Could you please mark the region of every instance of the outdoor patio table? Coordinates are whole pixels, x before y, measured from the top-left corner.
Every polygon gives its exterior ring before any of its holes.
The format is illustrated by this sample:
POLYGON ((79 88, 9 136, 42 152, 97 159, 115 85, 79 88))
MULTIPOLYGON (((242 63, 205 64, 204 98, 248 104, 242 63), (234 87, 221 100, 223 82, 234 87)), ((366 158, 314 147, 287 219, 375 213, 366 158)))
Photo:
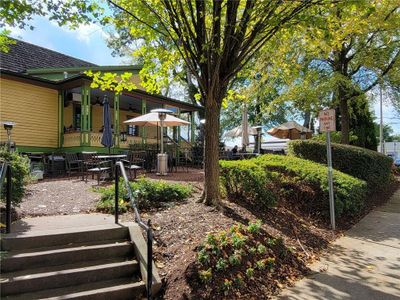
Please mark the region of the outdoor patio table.
POLYGON ((127 158, 127 155, 123 154, 120 154, 116 155, 97 155, 96 157, 97 159, 106 160, 110 160, 112 164, 111 169, 112 169, 112 173, 111 177, 113 178, 115 173, 115 168, 116 162, 127 158))
POLYGON ((126 156, 128 155, 122 154, 118 155, 97 155, 96 158, 101 159, 112 160, 117 161, 128 157, 126 156))

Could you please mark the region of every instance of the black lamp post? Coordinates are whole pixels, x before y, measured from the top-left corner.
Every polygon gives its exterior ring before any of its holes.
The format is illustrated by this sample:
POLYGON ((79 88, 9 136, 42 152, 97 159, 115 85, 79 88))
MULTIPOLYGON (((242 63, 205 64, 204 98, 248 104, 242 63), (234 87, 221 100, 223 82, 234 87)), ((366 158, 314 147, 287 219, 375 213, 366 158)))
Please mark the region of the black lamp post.
POLYGON ((5 130, 7 131, 8 141, 8 151, 11 151, 11 132, 13 128, 16 124, 15 122, 9 121, 5 121, 1 123, 3 124, 5 130))

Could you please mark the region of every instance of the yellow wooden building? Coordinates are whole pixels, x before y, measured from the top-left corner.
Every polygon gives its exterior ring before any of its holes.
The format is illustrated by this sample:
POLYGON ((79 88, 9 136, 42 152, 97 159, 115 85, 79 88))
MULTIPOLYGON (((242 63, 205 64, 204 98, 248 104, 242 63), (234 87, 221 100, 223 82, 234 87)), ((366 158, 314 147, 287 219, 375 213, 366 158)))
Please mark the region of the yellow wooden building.
MULTIPOLYGON (((100 144, 102 133, 102 102, 105 95, 109 96, 111 108, 115 146, 114 151, 126 149, 133 144, 157 143, 160 133, 158 128, 129 126, 122 122, 126 120, 151 111, 156 108, 166 108, 171 110, 178 116, 191 122, 191 125, 178 128, 170 128, 167 133, 174 142, 187 145, 194 142, 196 113, 203 108, 199 106, 158 95, 150 94, 139 88, 139 89, 117 95, 99 90, 90 88, 91 79, 83 74, 86 70, 120 73, 129 71, 134 74, 134 81, 140 88, 139 72, 141 66, 100 66, 19 40, 15 40, 17 44, 11 45, 9 53, 0 53, 0 122, 11 121, 17 123, 12 132, 12 139, 20 152, 53 152, 59 150, 65 152, 95 151, 104 152, 109 151, 100 144)), ((0 127, 0 143, 6 141, 7 137, 4 129, 0 127)))

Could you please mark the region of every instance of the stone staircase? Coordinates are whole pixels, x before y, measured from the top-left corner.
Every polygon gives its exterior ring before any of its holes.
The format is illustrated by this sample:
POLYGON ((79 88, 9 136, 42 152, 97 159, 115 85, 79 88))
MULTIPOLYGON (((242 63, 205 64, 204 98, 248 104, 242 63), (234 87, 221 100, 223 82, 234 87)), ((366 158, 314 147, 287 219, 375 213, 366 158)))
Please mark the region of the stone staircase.
MULTIPOLYGON (((146 288, 144 271, 143 258, 146 254, 142 251, 145 242, 138 227, 135 223, 133 227, 96 227, 64 232, 56 231, 43 232, 27 235, 10 234, 2 236, 1 283, 1 299, 32 299, 136 299, 144 297, 146 288), (133 234, 137 238, 132 238, 133 234)), ((156 285, 157 290, 160 285, 156 285)))

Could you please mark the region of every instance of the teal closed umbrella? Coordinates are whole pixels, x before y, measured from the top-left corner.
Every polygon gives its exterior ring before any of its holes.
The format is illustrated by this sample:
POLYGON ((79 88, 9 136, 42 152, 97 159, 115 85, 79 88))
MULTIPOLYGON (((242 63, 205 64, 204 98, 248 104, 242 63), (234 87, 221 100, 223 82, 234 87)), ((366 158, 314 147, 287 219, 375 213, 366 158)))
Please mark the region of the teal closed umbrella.
POLYGON ((110 148, 114 145, 113 140, 111 124, 110 107, 107 95, 104 96, 103 107, 103 133, 101 141, 101 144, 109 149, 109 154, 110 152, 110 148))

